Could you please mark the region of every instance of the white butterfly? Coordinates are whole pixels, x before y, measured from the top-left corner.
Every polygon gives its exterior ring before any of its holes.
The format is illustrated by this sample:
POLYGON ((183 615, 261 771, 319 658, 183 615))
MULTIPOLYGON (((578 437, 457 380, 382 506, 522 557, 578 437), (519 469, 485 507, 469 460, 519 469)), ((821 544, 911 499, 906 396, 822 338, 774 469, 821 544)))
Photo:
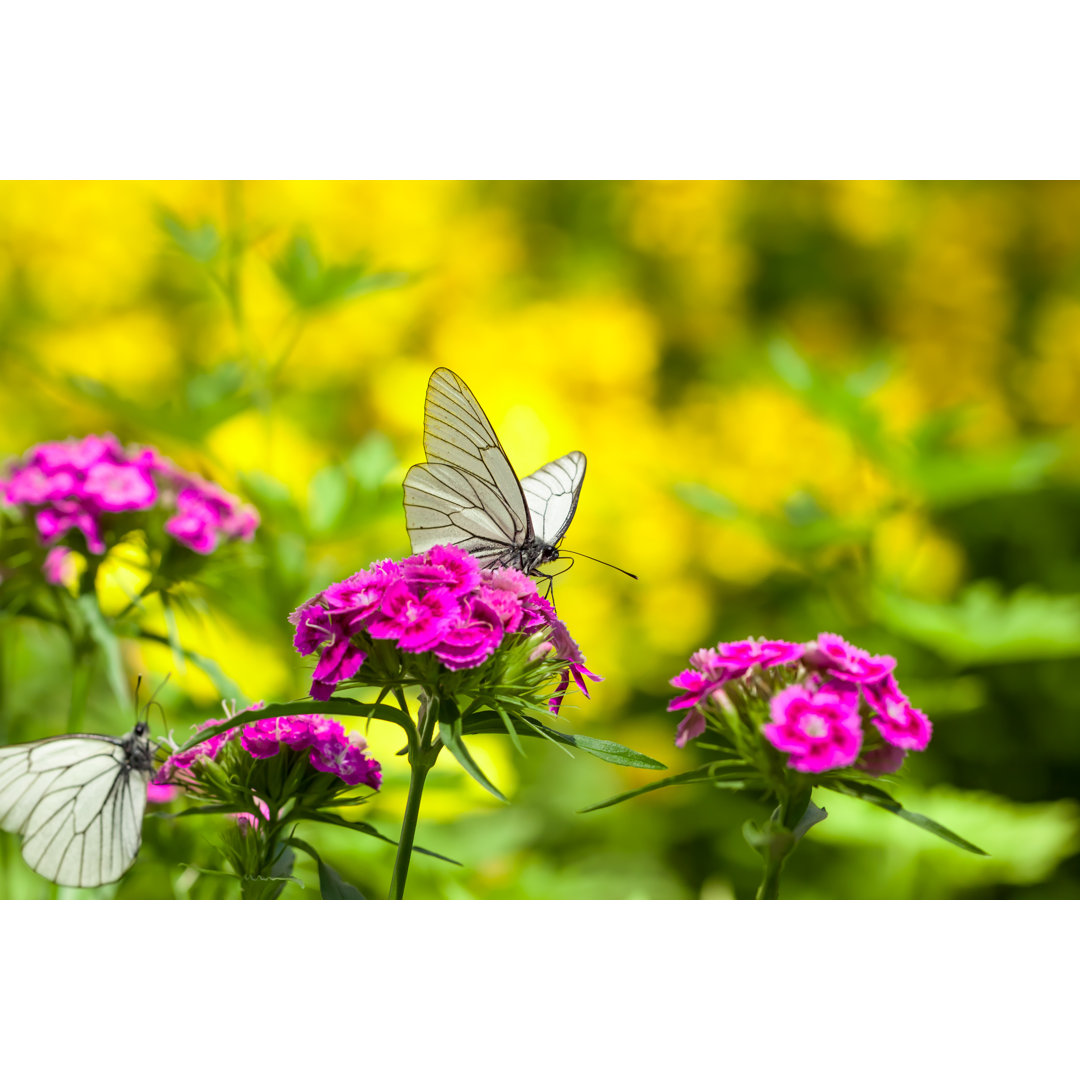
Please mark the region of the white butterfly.
POLYGON ((21 835, 23 858, 33 870, 59 885, 93 887, 118 880, 133 863, 139 849, 148 782, 153 770, 153 745, 147 736, 147 724, 141 721, 123 738, 96 734, 71 734, 0 748, 0 828, 21 835))
POLYGON ((580 451, 569 452, 519 481, 486 415, 463 380, 447 368, 437 368, 429 379, 425 404, 424 447, 428 463, 412 466, 404 480, 406 523, 414 555, 437 545, 451 544, 470 552, 483 567, 512 567, 530 574, 559 556, 557 548, 574 515, 586 469, 586 458, 580 451))

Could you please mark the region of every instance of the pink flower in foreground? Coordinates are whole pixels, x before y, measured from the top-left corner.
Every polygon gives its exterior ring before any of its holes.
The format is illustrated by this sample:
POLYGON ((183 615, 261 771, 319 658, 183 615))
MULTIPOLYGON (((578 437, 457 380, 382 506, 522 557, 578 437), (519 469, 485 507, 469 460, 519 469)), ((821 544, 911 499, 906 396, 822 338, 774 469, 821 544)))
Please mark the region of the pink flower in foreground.
POLYGON ((678 725, 675 744, 679 748, 685 747, 687 742, 704 734, 706 727, 706 717, 698 708, 692 708, 683 718, 678 725))
POLYGON ((932 733, 932 724, 923 712, 913 707, 900 690, 894 678, 891 674, 875 683, 867 684, 862 687, 864 697, 873 712, 870 718, 887 744, 905 750, 924 750, 929 743, 932 733))
POLYGON ((438 638, 431 646, 431 650, 450 671, 476 667, 490 657, 506 635, 500 613, 478 596, 468 598, 463 598, 455 615, 441 626, 438 638))
POLYGON ((445 633, 451 625, 460 620, 461 608, 458 599, 446 588, 434 588, 422 595, 416 594, 403 580, 388 586, 378 609, 374 612, 366 628, 373 638, 394 639, 402 650, 413 652, 426 651, 442 641, 445 633))
POLYGON ((857 759, 862 742, 862 733, 858 708, 858 697, 847 690, 828 683, 816 689, 811 686, 796 684, 777 693, 769 703, 772 722, 762 726, 762 733, 775 748, 790 755, 787 765, 801 772, 821 772, 850 765, 857 759))
POLYGON ((742 675, 755 665, 767 668, 777 665, 796 662, 802 657, 804 649, 802 645, 781 641, 756 640, 751 637, 743 641, 719 644, 715 652, 715 662, 726 668, 729 678, 742 675))
MULTIPOLYGON (((381 765, 365 754, 367 744, 359 734, 347 735, 341 723, 318 713, 285 717, 260 719, 232 729, 180 754, 173 754, 154 778, 155 783, 163 783, 171 779, 183 780, 185 772, 190 775, 192 765, 201 757, 215 758, 225 742, 237 738, 243 751, 255 759, 272 758, 284 749, 299 752, 308 751, 308 761, 316 770, 336 775, 349 786, 364 784, 377 790, 381 783, 381 765)), ((215 718, 197 726, 202 729, 220 724, 215 718)), ((261 708, 263 703, 255 703, 245 711, 261 708)))
POLYGON ((873 656, 867 651, 850 644, 837 634, 822 632, 815 641, 805 646, 804 661, 806 666, 859 684, 875 682, 886 676, 895 668, 896 660, 890 656, 873 656))
POLYGON ((459 596, 475 590, 480 582, 480 571, 476 560, 462 550, 449 545, 437 545, 420 554, 407 557, 400 563, 400 572, 404 581, 415 586, 446 588, 451 595, 459 596))
POLYGON ((551 605, 537 594, 535 583, 523 574, 510 568, 481 569, 475 557, 452 546, 439 546, 396 563, 386 560, 328 587, 289 616, 296 629, 293 643, 302 656, 320 652, 310 692, 316 699, 327 700, 342 681, 356 676, 378 641, 388 641, 404 654, 431 654, 449 671, 464 671, 480 667, 506 642, 541 633, 548 639, 533 646, 528 662, 535 663, 553 655, 566 663, 549 707, 556 712, 571 681, 588 696, 587 680, 600 681, 586 666, 584 656, 551 605))
POLYGON ((886 745, 863 753, 857 763, 857 767, 875 777, 896 772, 902 764, 906 756, 906 751, 893 746, 886 745))
POLYGON ((319 740, 311 751, 310 762, 315 769, 336 774, 348 785, 353 786, 362 783, 377 790, 381 786, 381 764, 365 754, 367 743, 358 733, 346 737, 332 736, 319 740))
POLYGON ((347 627, 341 627, 339 619, 330 619, 335 632, 332 641, 324 647, 312 675, 311 696, 318 700, 328 700, 332 695, 334 685, 338 682, 353 678, 367 657, 367 653, 355 646, 347 627))

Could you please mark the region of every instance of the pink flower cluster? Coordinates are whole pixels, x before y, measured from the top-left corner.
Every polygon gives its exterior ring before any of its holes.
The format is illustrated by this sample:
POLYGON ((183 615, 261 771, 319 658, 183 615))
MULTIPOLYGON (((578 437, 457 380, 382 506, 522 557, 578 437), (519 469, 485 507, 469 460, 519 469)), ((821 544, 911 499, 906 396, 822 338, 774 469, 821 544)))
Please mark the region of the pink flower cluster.
POLYGON ((908 750, 925 750, 933 730, 926 715, 912 706, 894 679, 895 657, 873 656, 833 633, 821 633, 815 641, 802 645, 779 641, 743 641, 700 650, 691 657, 691 667, 670 681, 682 693, 668 704, 669 711, 690 709, 678 726, 676 745, 681 746, 706 731, 706 705, 726 701, 725 685, 739 679, 756 666, 762 670, 787 664, 787 672, 795 681, 769 696, 770 721, 761 726, 762 735, 777 749, 789 755, 788 766, 801 772, 815 773, 854 765, 876 775, 897 770, 908 750), (875 726, 883 744, 863 753, 864 718, 875 726))
MULTIPOLYGON (((113 515, 162 507, 168 514, 164 527, 179 543, 203 555, 212 552, 224 539, 251 539, 259 523, 256 511, 199 476, 184 471, 152 448, 123 447, 113 435, 108 435, 36 445, 11 469, 7 480, 0 482, 0 500, 8 506, 25 506, 32 511, 41 542, 51 547, 72 529, 82 533, 88 552, 101 555, 106 549, 105 535, 113 515)), ((63 562, 54 555, 46 570, 49 580, 59 584, 63 576, 63 562)))
MULTIPOLYGON (((309 751, 308 760, 316 770, 336 775, 348 786, 363 784, 378 791, 382 780, 380 763, 365 754, 367 742, 357 733, 347 734, 340 723, 320 715, 309 714, 287 717, 262 719, 214 736, 186 751, 172 755, 164 764, 154 778, 155 785, 174 782, 200 758, 214 759, 226 743, 238 738, 241 746, 253 759, 274 757, 282 747, 296 751, 309 751)), ((220 724, 221 720, 211 719, 197 726, 201 730, 220 724)), ((261 702, 249 707, 248 711, 262 707, 261 702)))
POLYGON ((410 556, 398 563, 386 559, 331 586, 299 608, 289 619, 296 627, 294 645, 304 657, 321 649, 309 693, 317 700, 329 699, 337 683, 353 678, 368 657, 372 640, 388 640, 406 654, 430 653, 452 672, 477 667, 485 662, 509 635, 528 635, 547 628, 550 638, 538 647, 534 659, 551 652, 567 663, 550 706, 556 712, 571 678, 588 697, 585 679, 600 680, 586 668, 583 655, 550 604, 538 594, 533 580, 511 568, 481 569, 473 556, 453 546, 436 546, 421 554, 410 556))

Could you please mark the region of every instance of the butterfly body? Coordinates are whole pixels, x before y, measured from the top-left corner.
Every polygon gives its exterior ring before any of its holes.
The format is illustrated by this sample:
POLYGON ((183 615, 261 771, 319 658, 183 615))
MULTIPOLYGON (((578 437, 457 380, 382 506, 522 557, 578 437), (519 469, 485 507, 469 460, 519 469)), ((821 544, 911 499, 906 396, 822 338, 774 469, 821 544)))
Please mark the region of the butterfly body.
POLYGON ((31 868, 56 884, 91 887, 118 880, 133 863, 141 842, 141 827, 150 775, 153 771, 154 748, 147 735, 147 725, 141 721, 124 737, 91 734, 71 734, 0 748, 0 828, 21 835, 23 857, 31 868))
POLYGON ((463 380, 448 369, 438 368, 430 376, 425 404, 425 463, 411 467, 404 480, 406 523, 414 555, 440 544, 453 544, 472 554, 483 567, 510 567, 535 576, 544 576, 538 568, 559 557, 558 545, 574 516, 586 467, 585 455, 577 451, 566 454, 519 481, 487 417, 463 380))

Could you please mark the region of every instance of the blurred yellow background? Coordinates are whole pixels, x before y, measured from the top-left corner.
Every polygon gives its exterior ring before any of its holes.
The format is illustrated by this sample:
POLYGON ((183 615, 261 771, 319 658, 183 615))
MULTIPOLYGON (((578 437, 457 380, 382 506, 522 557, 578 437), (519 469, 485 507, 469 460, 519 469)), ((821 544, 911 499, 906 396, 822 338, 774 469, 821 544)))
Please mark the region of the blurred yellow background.
MULTIPOLYGON (((572 448, 586 452, 589 469, 567 546, 638 573, 638 583, 581 558, 556 585, 557 607, 603 682, 564 715, 576 730, 626 742, 680 770, 696 764, 695 750, 675 751, 666 684, 696 647, 754 634, 802 640, 826 629, 900 658, 900 682, 937 723, 934 741, 897 792, 917 811, 920 795, 945 800, 944 824, 976 807, 970 838, 996 856, 982 865, 916 833, 886 867, 873 859, 894 822, 838 804, 791 870, 798 895, 1079 895, 1074 797, 1080 772, 1079 695, 1066 673, 1080 651, 1076 530, 1080 465, 1080 183, 652 182, 0 183, 0 452, 10 457, 39 441, 111 430, 123 440, 148 443, 256 503, 265 523, 244 572, 209 589, 206 616, 180 628, 184 645, 214 658, 248 700, 301 697, 308 669, 289 647, 288 611, 312 592, 377 558, 407 554, 399 481, 422 454, 423 390, 439 364, 461 374, 486 410, 520 476, 572 448), (1016 848, 1045 854, 1033 872, 994 839, 1019 829, 1016 848)), ((449 764, 430 795, 431 835, 467 869, 417 868, 416 896, 722 896, 752 892, 753 854, 740 848, 739 823, 762 810, 719 792, 681 788, 583 818, 573 810, 652 777, 534 747, 523 762, 502 739, 488 737, 478 752, 515 805, 502 810, 449 764)), ((30 689, 8 698, 7 738, 50 735, 51 689, 31 672, 48 645, 34 642, 7 663, 30 689)), ((147 846, 161 854, 158 871, 135 869, 119 895, 190 895, 165 823, 154 823, 147 846)), ((170 724, 220 715, 219 689, 193 667, 173 674, 170 724)), ((373 806, 391 835, 405 787, 394 732, 371 731, 389 780, 373 806)), ((386 876, 386 857, 349 841, 340 861, 362 886, 386 876)), ((131 672, 173 669, 168 649, 129 653, 131 672)), ((98 729, 123 730, 104 688, 96 699, 98 729)))

